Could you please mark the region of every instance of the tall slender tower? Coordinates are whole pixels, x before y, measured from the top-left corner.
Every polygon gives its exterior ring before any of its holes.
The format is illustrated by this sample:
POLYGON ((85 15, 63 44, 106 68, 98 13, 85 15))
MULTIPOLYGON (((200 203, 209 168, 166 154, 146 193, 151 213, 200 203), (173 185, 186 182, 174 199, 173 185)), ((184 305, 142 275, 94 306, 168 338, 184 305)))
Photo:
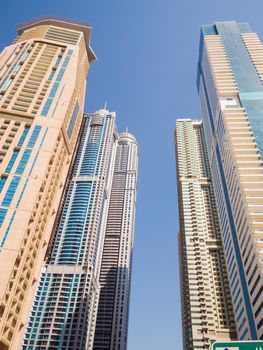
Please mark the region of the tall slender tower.
MULTIPOLYGON (((129 134, 122 134, 118 136, 115 123, 115 113, 111 113, 106 110, 101 110, 94 114, 85 115, 82 126, 66 187, 63 195, 59 212, 38 286, 22 349, 77 349, 82 350, 93 349, 96 320, 100 320, 101 306, 107 304, 107 312, 114 314, 116 333, 118 330, 118 342, 124 350, 126 343, 128 310, 129 300, 131 249, 132 249, 136 191, 137 151, 135 139, 129 134), (115 283, 114 291, 109 294, 108 287, 115 283), (114 300, 111 306, 111 298, 113 294, 114 300)), ((108 319, 103 313, 103 322, 108 319)))
POLYGON ((2 350, 10 349, 14 350, 20 348, 34 293, 59 203, 82 118, 85 92, 86 77, 90 62, 94 60, 95 56, 90 47, 91 26, 46 16, 18 26, 18 36, 13 44, 5 48, 0 57, 0 189, 0 344, 2 350))
POLYGON ((105 222, 107 215, 109 198, 108 194, 111 189, 113 166, 117 143, 117 138, 115 122, 115 114, 102 110, 92 115, 86 115, 83 121, 77 149, 75 153, 69 178, 63 197, 57 223, 54 229, 46 262, 39 283, 25 337, 23 349, 86 349, 88 339, 92 337, 92 318, 96 309, 96 305, 99 289, 99 272, 104 238, 105 222))
POLYGON ((110 197, 109 209, 106 228, 106 232, 100 274, 100 293, 95 332, 93 350, 127 350, 128 319, 130 292, 131 270, 135 215, 137 184, 137 168, 138 166, 137 143, 133 135, 127 132, 120 134, 119 138, 114 168, 113 181, 110 197))
POLYGON ((263 56, 263 47, 257 35, 252 32, 248 24, 232 22, 217 22, 212 25, 201 26, 200 52, 198 70, 198 86, 211 167, 227 265, 238 335, 239 339, 263 339, 263 165, 262 161, 263 149, 263 72, 262 68, 263 56))
POLYGON ((181 271, 181 292, 184 350, 209 349, 214 341, 227 341, 236 339, 236 330, 232 304, 220 231, 207 151, 202 122, 182 119, 176 122, 175 138, 176 150, 179 212, 180 216, 179 247, 181 271))

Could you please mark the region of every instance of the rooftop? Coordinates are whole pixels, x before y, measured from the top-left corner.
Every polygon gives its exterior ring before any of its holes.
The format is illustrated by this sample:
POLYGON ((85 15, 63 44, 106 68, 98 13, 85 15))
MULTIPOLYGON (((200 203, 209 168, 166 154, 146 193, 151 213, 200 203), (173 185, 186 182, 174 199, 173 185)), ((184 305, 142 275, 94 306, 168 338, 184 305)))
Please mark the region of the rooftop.
POLYGON ((90 62, 96 61, 96 56, 91 47, 90 46, 90 42, 91 32, 92 28, 90 24, 66 19, 61 17, 49 16, 42 16, 44 17, 39 17, 17 25, 17 30, 19 34, 26 30, 38 25, 53 25, 58 26, 64 28, 75 30, 83 32, 85 40, 87 51, 88 57, 90 62))
POLYGON ((130 140, 136 143, 137 143, 136 138, 131 133, 127 132, 123 132, 119 134, 120 141, 125 140, 130 140))

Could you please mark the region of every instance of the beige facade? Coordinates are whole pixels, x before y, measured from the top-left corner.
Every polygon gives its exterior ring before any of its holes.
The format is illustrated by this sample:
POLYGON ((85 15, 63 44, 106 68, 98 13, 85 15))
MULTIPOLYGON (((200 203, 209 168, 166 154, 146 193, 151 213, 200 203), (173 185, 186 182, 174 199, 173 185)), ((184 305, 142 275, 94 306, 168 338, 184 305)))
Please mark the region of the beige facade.
POLYGON ((90 26, 49 17, 38 19, 18 26, 18 36, 12 45, 5 48, 1 54, 0 59, 0 168, 1 175, 0 186, 0 313, 0 349, 19 349, 25 329, 42 263, 44 258, 72 155, 82 118, 85 93, 86 77, 90 62, 96 59, 90 47, 90 26))
POLYGON ((263 60, 263 46, 259 38, 251 29, 247 23, 217 22, 211 25, 202 26, 202 34, 198 77, 200 98, 205 132, 209 149, 209 159, 212 170, 212 175, 215 186, 215 194, 220 221, 232 298, 239 339, 263 339, 263 211, 263 164, 262 160, 263 146, 262 120, 263 116, 263 88, 262 84, 263 74, 262 66, 263 60))
POLYGON ((202 122, 185 119, 177 120, 176 126, 175 137, 177 168, 178 194, 180 221, 179 243, 181 274, 181 292, 184 350, 198 349, 211 349, 211 344, 215 341, 227 341, 236 339, 236 331, 231 298, 220 231, 207 151, 202 122))

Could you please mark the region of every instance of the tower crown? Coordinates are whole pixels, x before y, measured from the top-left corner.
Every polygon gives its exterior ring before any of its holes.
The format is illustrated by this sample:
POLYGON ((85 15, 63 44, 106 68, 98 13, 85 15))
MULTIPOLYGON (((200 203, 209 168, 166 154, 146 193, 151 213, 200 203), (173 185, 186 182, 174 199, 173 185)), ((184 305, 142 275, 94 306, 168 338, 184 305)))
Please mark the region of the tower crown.
POLYGON ((89 62, 92 62, 97 60, 96 56, 90 45, 91 31, 92 28, 90 24, 76 21, 69 20, 61 17, 49 16, 42 16, 44 17, 39 17, 20 24, 17 27, 18 34, 21 35, 26 31, 32 28, 43 25, 54 26, 70 30, 78 31, 83 33, 89 62))

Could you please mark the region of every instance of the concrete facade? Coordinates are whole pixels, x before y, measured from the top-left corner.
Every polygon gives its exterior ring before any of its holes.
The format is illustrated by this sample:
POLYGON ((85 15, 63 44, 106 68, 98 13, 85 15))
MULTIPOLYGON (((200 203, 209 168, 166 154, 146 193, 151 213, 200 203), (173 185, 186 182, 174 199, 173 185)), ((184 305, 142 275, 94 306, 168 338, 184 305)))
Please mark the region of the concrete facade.
POLYGON ((115 349, 127 350, 128 319, 132 255, 137 185, 137 144, 135 138, 129 133, 117 134, 115 113, 102 109, 93 114, 86 114, 82 123, 65 188, 42 270, 23 343, 22 349, 51 349, 78 350, 115 349))
POLYGON ((250 339, 263 339, 263 165, 262 161, 263 149, 263 77, 262 73, 263 51, 263 46, 258 37, 246 23, 231 22, 217 22, 212 25, 206 25, 201 27, 200 51, 197 82, 201 105, 209 157, 214 185, 224 248, 239 340, 250 339))
POLYGON ((105 110, 101 110, 93 114, 85 115, 81 128, 67 183, 62 199, 60 208, 40 278, 24 340, 23 349, 92 349, 94 333, 94 319, 97 313, 97 306, 100 288, 99 281, 100 269, 107 217, 115 156, 118 139, 115 121, 115 113, 111 113, 105 110))
POLYGON ((0 349, 20 349, 34 294, 59 204, 83 115, 86 78, 90 63, 95 57, 89 45, 91 26, 66 21, 58 18, 47 17, 24 23, 18 27, 18 36, 13 44, 4 49, 0 57, 0 185, 0 317, 0 349))
POLYGON ((175 138, 177 169, 178 197, 180 222, 180 229, 178 237, 179 245, 181 280, 181 298, 184 350, 200 349, 211 349, 211 344, 215 341, 228 341, 236 339, 236 329, 223 249, 212 180, 202 122, 188 119, 178 119, 176 123, 175 138))

